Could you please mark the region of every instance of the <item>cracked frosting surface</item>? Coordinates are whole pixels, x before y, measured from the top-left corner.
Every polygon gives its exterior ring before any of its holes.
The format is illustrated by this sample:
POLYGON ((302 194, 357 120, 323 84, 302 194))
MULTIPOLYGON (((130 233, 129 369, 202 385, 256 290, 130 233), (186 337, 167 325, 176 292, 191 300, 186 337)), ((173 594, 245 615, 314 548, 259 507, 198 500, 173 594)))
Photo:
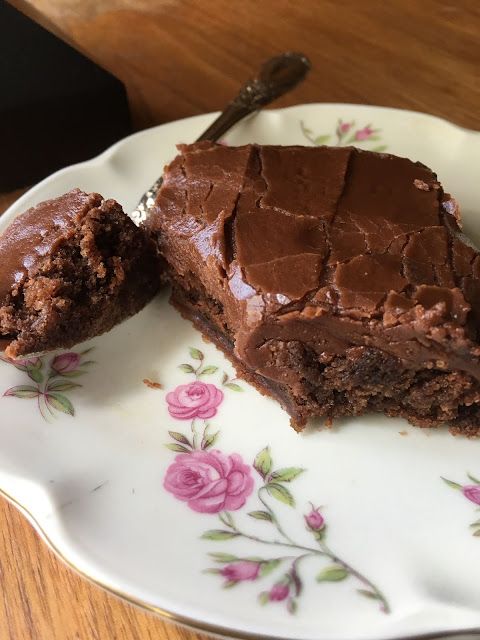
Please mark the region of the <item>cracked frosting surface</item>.
POLYGON ((157 212, 147 224, 159 235, 160 250, 179 277, 198 277, 208 296, 221 305, 237 356, 263 375, 277 377, 265 346, 270 340, 300 340, 315 344, 315 350, 339 353, 353 345, 374 345, 413 365, 440 360, 480 378, 479 350, 477 344, 480 315, 480 256, 461 233, 458 209, 454 200, 445 194, 434 173, 424 165, 402 158, 350 148, 257 146, 230 147, 204 142, 178 148, 181 153, 167 169, 164 184, 157 198, 157 212))

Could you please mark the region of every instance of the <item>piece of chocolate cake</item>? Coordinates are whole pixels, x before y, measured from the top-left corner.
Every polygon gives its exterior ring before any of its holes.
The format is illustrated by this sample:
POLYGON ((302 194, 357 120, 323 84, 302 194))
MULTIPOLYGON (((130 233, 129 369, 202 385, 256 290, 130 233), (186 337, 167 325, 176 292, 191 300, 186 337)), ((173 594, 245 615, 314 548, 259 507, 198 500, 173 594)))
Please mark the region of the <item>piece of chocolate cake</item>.
POLYGON ((156 210, 146 224, 157 236, 161 253, 165 257, 173 286, 172 303, 231 358, 239 374, 265 393, 276 398, 291 415, 294 428, 301 429, 310 417, 330 418, 379 410, 390 416, 402 416, 417 426, 432 427, 447 422, 455 433, 480 435, 480 255, 460 232, 458 210, 453 199, 445 195, 435 176, 427 167, 407 159, 350 148, 257 146, 228 147, 207 143, 179 147, 181 154, 166 169, 163 186, 157 197, 156 210))
POLYGON ((16 218, 0 237, 0 348, 5 348, 7 356, 14 358, 27 354, 60 348, 66 348, 109 330, 115 325, 140 310, 156 293, 159 283, 157 250, 144 230, 137 228, 115 200, 104 200, 98 193, 87 194, 75 188, 66 194, 38 205, 16 218))

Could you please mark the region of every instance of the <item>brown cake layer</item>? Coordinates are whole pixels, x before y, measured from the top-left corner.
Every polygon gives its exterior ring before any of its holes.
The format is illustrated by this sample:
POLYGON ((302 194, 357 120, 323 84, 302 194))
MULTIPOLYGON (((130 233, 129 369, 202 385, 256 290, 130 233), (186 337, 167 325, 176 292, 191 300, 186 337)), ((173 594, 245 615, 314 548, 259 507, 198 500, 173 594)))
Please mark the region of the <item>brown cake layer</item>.
POLYGON ((181 154, 168 166, 154 213, 146 224, 156 235, 173 283, 173 303, 226 352, 242 374, 264 392, 277 398, 290 414, 295 428, 302 428, 309 417, 355 415, 374 410, 405 417, 414 424, 431 427, 447 421, 455 431, 475 435, 480 431, 480 353, 478 330, 480 315, 480 254, 461 233, 458 209, 428 168, 407 159, 350 148, 256 146, 228 147, 206 143, 180 147, 181 154))
POLYGON ((60 348, 66 348, 107 331, 115 325, 138 311, 153 297, 159 285, 158 260, 155 246, 143 229, 138 229, 115 200, 104 200, 98 193, 86 194, 77 188, 57 198, 41 203, 15 219, 0 237, 0 339, 8 357, 14 358, 27 354, 60 348))

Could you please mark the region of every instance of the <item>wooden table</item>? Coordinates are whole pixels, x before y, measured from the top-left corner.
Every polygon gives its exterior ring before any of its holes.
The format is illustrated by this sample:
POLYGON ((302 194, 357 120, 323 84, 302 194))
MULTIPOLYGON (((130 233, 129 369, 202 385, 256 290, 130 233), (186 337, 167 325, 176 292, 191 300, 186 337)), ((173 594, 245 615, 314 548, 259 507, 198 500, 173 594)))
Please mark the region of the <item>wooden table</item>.
MULTIPOLYGON (((17 0, 14 4, 120 77, 127 86, 137 128, 220 108, 233 95, 240 82, 246 79, 259 61, 284 50, 303 50, 313 62, 311 77, 295 93, 279 101, 279 106, 312 101, 367 103, 407 108, 437 114, 469 128, 480 129, 480 52, 478 41, 480 26, 480 5, 477 0, 296 0, 124 0, 17 0)), ((5 640, 94 640, 199 639, 199 634, 183 630, 117 600, 69 571, 43 545, 21 515, 4 502, 0 504, 0 574, 2 593, 0 604, 0 639, 5 640)), ((0 196, 0 211, 16 198, 19 193, 0 196)))

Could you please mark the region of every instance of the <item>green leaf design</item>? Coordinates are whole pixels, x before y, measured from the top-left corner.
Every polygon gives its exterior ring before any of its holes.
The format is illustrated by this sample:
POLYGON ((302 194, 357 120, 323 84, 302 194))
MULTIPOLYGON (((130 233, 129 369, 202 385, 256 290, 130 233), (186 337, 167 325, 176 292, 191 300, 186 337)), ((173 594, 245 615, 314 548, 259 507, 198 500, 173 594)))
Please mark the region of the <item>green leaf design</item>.
MULTIPOLYGON (((87 372, 80 369, 76 370, 62 373, 61 376, 67 378, 74 378, 79 377, 86 374, 87 372)), ((56 372, 52 371, 50 375, 53 377, 54 376, 60 375, 56 372)))
POLYGON ((480 528, 478 529, 474 532, 473 531, 473 536, 478 537, 480 536, 480 528))
POLYGON ((273 559, 262 563, 260 570, 260 576, 263 577, 269 574, 280 564, 281 560, 277 559, 273 559))
POLYGON ((446 484, 452 488, 457 490, 461 490, 462 489, 462 485, 447 479, 448 478, 441 477, 441 478, 446 484))
POLYGON ((193 359, 202 361, 204 358, 204 356, 202 352, 198 349, 191 347, 190 346, 189 351, 190 355, 193 359))
POLYGON ((222 378, 222 385, 226 385, 225 384, 228 380, 228 376, 224 371, 222 378))
POLYGON ((201 538, 209 540, 219 541, 231 539, 238 536, 237 532, 222 530, 209 530, 202 534, 201 538))
POLYGON ((480 480, 476 478, 476 477, 469 473, 467 473, 467 477, 473 482, 476 484, 480 484, 480 480))
POLYGON ((227 589, 234 587, 238 584, 238 581, 232 580, 230 581, 225 581, 227 582, 223 583, 222 588, 227 589))
POLYGON ((258 597, 259 604, 263 606, 269 603, 269 592, 267 591, 263 591, 265 592, 261 592, 258 597))
POLYGON ((189 364, 185 364, 187 363, 179 365, 179 369, 186 373, 194 373, 194 368, 189 364))
POLYGON ((267 446, 259 452, 255 458, 253 466, 264 479, 270 472, 272 467, 272 460, 269 447, 267 446))
POLYGON ((218 367, 217 366, 209 365, 202 369, 202 370, 199 375, 201 376, 206 375, 210 375, 214 373, 218 370, 218 367))
POLYGON ((388 145, 384 145, 379 145, 373 148, 372 147, 372 151, 379 153, 384 152, 388 147, 388 145))
POLYGON ((81 362, 80 365, 82 367, 88 367, 92 364, 97 364, 97 361, 95 360, 85 360, 85 362, 81 362))
POLYGON ((40 394, 38 388, 28 385, 19 385, 6 390, 3 395, 7 397, 15 397, 25 399, 38 397, 40 394))
POLYGON ((228 511, 224 511, 219 514, 219 519, 227 526, 233 528, 235 527, 233 518, 229 512, 228 511))
POLYGON ((27 373, 28 377, 32 379, 35 382, 39 384, 42 383, 43 379, 43 375, 39 368, 35 367, 28 367, 27 369, 27 373))
POLYGON ((224 386, 233 391, 243 391, 243 389, 240 385, 235 382, 227 382, 226 386, 225 384, 224 386))
POLYGON ((255 519, 267 521, 272 522, 272 516, 266 511, 259 510, 257 511, 253 511, 248 513, 249 516, 255 519))
POLYGON ((326 535, 328 527, 327 525, 324 525, 322 529, 312 532, 314 536, 315 539, 320 542, 326 538, 326 535))
POLYGON ((293 507, 295 506, 295 501, 293 496, 288 489, 284 486, 280 484, 276 483, 269 483, 265 486, 270 496, 274 498, 283 503, 293 507))
POLYGON ((176 441, 186 445, 191 446, 191 444, 187 437, 181 433, 173 431, 168 431, 169 435, 176 441))
POLYGON ((361 595, 367 598, 375 600, 382 600, 381 596, 378 594, 372 591, 365 589, 357 589, 357 592, 361 595))
POLYGON ((66 381, 58 380, 59 381, 50 382, 47 386, 47 391, 69 391, 75 388, 81 387, 82 385, 75 383, 66 381))
POLYGON ((238 559, 236 556, 230 554, 218 552, 213 552, 208 554, 209 556, 217 562, 222 563, 226 563, 230 562, 235 561, 238 559))
POLYGON ((167 448, 175 452, 184 453, 190 453, 190 450, 188 449, 184 446, 179 444, 173 443, 169 443, 165 444, 166 447, 167 448))
POLYGON ((287 611, 288 609, 289 613, 294 614, 296 613, 298 607, 297 602, 295 599, 289 599, 287 603, 287 611))
POLYGON ((271 479, 280 482, 290 482, 296 478, 305 471, 305 469, 296 467, 289 467, 287 468, 283 468, 275 471, 270 475, 271 479))
POLYGON ((202 573, 207 574, 212 574, 216 575, 220 574, 221 570, 217 568, 207 568, 202 571, 202 573))
POLYGON ((349 576, 348 571, 342 566, 338 564, 333 564, 324 568, 316 577, 317 582, 335 582, 343 580, 349 576))
POLYGON ((223 385, 231 390, 238 392, 243 392, 243 388, 238 385, 238 384, 231 382, 228 383, 223 385))
POLYGON ((313 142, 314 142, 315 145, 322 145, 327 143, 331 137, 331 135, 327 134, 325 135, 320 135, 315 138, 313 142))
POLYGON ((75 411, 73 405, 69 399, 61 393, 55 391, 46 393, 45 397, 48 404, 52 407, 58 411, 65 413, 69 415, 74 416, 75 411))
POLYGON ((306 126, 303 120, 301 120, 300 123, 301 128, 304 133, 312 134, 312 130, 306 126))
POLYGON ((212 434, 205 434, 202 439, 201 447, 204 451, 205 450, 212 446, 216 441, 219 435, 220 431, 218 431, 212 434))

